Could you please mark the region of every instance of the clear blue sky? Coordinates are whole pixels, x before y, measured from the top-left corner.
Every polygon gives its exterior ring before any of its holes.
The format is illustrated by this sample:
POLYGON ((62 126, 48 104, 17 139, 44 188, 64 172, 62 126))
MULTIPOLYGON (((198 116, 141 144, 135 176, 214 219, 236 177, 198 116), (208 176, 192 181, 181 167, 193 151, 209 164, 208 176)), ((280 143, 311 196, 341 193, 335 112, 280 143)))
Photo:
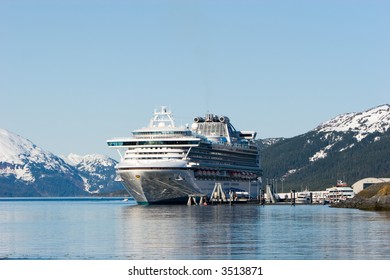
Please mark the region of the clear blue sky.
POLYGON ((0 127, 10 130, 29 139, 39 146, 56 154, 76 153, 81 154, 98 153, 112 155, 105 143, 107 138, 130 135, 131 131, 146 125, 156 106, 167 105, 172 109, 179 124, 191 123, 194 117, 208 112, 229 116, 236 128, 243 130, 256 130, 259 138, 296 136, 341 113, 361 111, 390 101, 390 1, 358 0, 295 1, 195 0, 160 1, 90 0, 0 0, 0 127))

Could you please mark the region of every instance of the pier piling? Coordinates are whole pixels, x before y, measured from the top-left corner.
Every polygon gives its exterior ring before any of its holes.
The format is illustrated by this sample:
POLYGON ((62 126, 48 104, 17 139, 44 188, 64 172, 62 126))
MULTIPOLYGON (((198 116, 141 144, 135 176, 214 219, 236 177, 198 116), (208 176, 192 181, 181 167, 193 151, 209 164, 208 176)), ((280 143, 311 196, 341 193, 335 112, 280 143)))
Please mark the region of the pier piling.
POLYGON ((202 205, 207 204, 207 196, 204 194, 191 194, 187 196, 189 197, 188 198, 187 205, 202 205), (199 197, 199 203, 197 202, 198 200, 199 197))

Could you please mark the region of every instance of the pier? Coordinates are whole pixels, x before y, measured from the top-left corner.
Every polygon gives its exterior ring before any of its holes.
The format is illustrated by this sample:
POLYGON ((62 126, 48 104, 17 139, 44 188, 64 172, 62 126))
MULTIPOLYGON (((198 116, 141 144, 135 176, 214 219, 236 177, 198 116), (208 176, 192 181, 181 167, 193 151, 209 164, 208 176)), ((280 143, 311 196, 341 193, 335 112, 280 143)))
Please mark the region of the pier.
POLYGON ((248 192, 235 192, 230 190, 228 194, 223 190, 221 183, 216 183, 210 197, 205 194, 189 194, 188 197, 187 205, 205 205, 212 204, 210 205, 219 204, 250 204, 248 203, 255 204, 260 204, 264 205, 265 202, 264 195, 262 195, 256 199, 251 199, 251 198, 248 192))
POLYGON ((299 192, 295 190, 292 190, 288 193, 276 193, 272 185, 267 184, 264 189, 260 189, 257 198, 252 198, 248 192, 236 191, 230 190, 228 193, 222 189, 222 184, 217 182, 209 198, 206 194, 197 193, 195 194, 189 194, 188 197, 187 205, 204 205, 227 204, 231 205, 236 204, 256 204, 264 206, 265 205, 309 205, 307 204, 321 205, 326 204, 326 192, 320 191, 311 192, 307 190, 299 192))

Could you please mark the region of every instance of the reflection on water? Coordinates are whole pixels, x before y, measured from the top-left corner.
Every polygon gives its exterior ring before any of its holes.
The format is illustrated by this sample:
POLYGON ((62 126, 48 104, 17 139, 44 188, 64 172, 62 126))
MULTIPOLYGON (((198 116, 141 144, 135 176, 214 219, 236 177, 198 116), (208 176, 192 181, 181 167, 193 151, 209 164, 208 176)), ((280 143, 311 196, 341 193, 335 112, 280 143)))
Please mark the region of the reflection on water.
POLYGON ((235 207, 223 206, 203 207, 171 206, 165 207, 155 206, 145 207, 126 208, 123 212, 123 231, 126 238, 125 246, 127 250, 133 252, 135 258, 142 257, 155 259, 166 258, 192 259, 215 258, 219 259, 242 258, 239 256, 254 258, 257 253, 256 245, 259 241, 260 223, 257 222, 257 207, 235 207))
POLYGON ((226 205, 212 206, 141 206, 119 201, 39 201, 10 202, 0 201, 0 258, 25 259, 280 259, 284 260, 295 259, 390 259, 390 212, 369 212, 351 209, 335 209, 324 206, 264 206, 250 205, 230 206, 226 205))
POLYGON ((123 208, 122 215, 122 231, 125 238, 121 244, 128 253, 125 258, 168 259, 386 259, 390 257, 389 237, 390 229, 390 215, 385 213, 366 212, 349 209, 334 209, 322 206, 268 206, 264 207, 254 206, 228 206, 224 205, 203 207, 171 206, 164 207, 158 206, 144 207, 140 206, 123 208))

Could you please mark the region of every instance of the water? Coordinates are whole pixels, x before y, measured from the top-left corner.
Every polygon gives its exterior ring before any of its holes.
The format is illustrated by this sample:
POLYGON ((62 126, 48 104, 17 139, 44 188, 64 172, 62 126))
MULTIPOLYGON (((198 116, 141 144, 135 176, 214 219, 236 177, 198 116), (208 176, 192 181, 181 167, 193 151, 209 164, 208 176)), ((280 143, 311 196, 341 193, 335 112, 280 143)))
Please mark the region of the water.
POLYGON ((88 200, 70 199, 45 200, 34 199, 30 200, 0 200, 0 259, 84 259, 101 259, 105 260, 116 259, 155 260, 226 259, 299 260, 306 259, 317 260, 390 259, 390 212, 370 212, 351 209, 336 209, 325 206, 304 205, 293 207, 288 205, 280 206, 237 205, 203 206, 139 206, 131 201, 96 199, 88 200))

